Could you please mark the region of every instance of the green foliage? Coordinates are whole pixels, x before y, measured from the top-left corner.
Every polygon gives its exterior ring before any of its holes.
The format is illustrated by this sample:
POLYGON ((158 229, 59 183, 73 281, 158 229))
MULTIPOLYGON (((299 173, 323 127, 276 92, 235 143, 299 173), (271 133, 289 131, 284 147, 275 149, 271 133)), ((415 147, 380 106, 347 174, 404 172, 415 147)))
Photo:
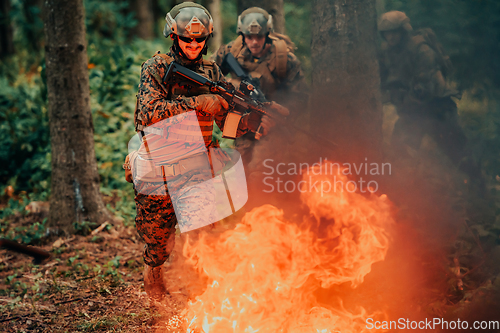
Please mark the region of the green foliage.
POLYGON ((310 45, 311 27, 309 19, 304 19, 310 17, 311 13, 311 2, 306 2, 299 4, 289 2, 285 2, 284 6, 286 22, 286 34, 291 37, 297 48, 295 53, 301 62, 303 70, 306 74, 306 77, 310 77, 312 66, 310 60, 310 45))
MULTIPOLYGON (((149 42, 135 40, 130 43, 124 41, 135 23, 131 16, 122 14, 128 2, 95 1, 87 0, 85 4, 87 11, 87 17, 89 72, 91 95, 91 106, 94 120, 95 136, 95 148, 103 192, 108 193, 112 190, 124 190, 119 195, 121 199, 118 206, 113 208, 127 221, 132 220, 134 207, 132 186, 124 180, 122 166, 127 152, 127 144, 134 134, 133 115, 141 64, 158 50, 166 52, 169 46, 164 40, 149 42)), ((39 65, 39 57, 27 57, 28 49, 21 40, 17 55, 0 64, 0 82, 3 88, 0 92, 0 143, 5 148, 0 151, 0 162, 4 167, 0 168, 0 188, 3 192, 5 186, 12 185, 16 191, 28 191, 31 199, 47 200, 50 190, 50 143, 44 67, 39 65)), ((76 224, 76 229, 81 232, 88 232, 89 225, 76 224)), ((13 14, 21 16, 22 8, 18 8, 13 14)))
POLYGON ((481 92, 479 96, 474 94, 474 90, 465 93, 462 99, 459 103, 459 110, 463 126, 469 139, 470 149, 475 159, 481 163, 483 172, 487 174, 491 181, 498 181, 494 178, 498 177, 500 168, 500 107, 493 90, 487 93, 481 92))
POLYGON ((43 219, 42 222, 30 222, 12 226, 10 222, 14 219, 23 221, 29 213, 24 209, 29 202, 29 201, 24 195, 20 200, 10 199, 7 204, 0 213, 0 238, 5 238, 21 242, 25 244, 35 244, 40 242, 46 235, 46 229, 47 218, 43 219))
POLYGON ((129 1, 107 1, 85 0, 84 3, 86 14, 86 20, 87 36, 90 42, 98 40, 108 40, 113 43, 118 44, 124 44, 130 35, 130 30, 138 23, 134 18, 134 14, 125 10, 129 7, 129 1))
POLYGON ((16 50, 25 49, 29 51, 27 55, 31 58, 35 58, 38 57, 43 44, 44 37, 43 24, 41 12, 41 8, 36 5, 34 1, 24 0, 11 0, 11 7, 10 16, 13 26, 15 26, 14 41, 16 50))
POLYGON ((17 190, 23 190, 38 193, 46 192, 49 188, 50 166, 50 152, 48 122, 46 102, 46 90, 40 75, 43 67, 33 67, 28 73, 23 73, 23 69, 13 67, 21 72, 10 81, 7 75, 0 78, 0 83, 3 88, 0 92, 0 144, 2 148, 0 152, 0 162, 2 166, 0 170, 0 183, 12 185, 17 190))
POLYGON ((236 31, 237 25, 237 14, 238 16, 236 2, 229 0, 221 0, 221 11, 223 31, 223 43, 226 44, 233 40, 237 37, 236 31))
POLYGON ((85 235, 89 234, 92 230, 93 229, 99 225, 95 222, 87 221, 76 221, 74 222, 73 223, 73 227, 75 231, 75 233, 85 235))
POLYGON ((20 200, 16 200, 11 198, 8 202, 6 207, 4 207, 2 211, 0 213, 0 221, 4 220, 9 217, 18 214, 22 215, 26 215, 28 211, 24 210, 28 202, 26 198, 24 198, 20 200))
POLYGON ((27 226, 15 227, 12 239, 20 242, 26 244, 33 244, 38 242, 45 237, 46 233, 46 229, 47 217, 41 222, 35 222, 27 226))

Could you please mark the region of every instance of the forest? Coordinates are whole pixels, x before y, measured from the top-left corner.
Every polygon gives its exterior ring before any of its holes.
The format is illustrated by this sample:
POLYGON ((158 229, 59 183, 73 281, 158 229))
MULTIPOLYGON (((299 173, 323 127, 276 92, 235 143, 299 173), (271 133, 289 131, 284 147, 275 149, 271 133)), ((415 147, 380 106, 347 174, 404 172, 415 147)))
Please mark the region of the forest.
MULTIPOLYGON (((257 146, 253 162, 245 166, 249 192, 249 204, 211 227, 185 233, 177 230, 175 248, 165 264, 168 295, 160 305, 149 302, 143 284, 143 242, 136 229, 135 187, 125 180, 123 165, 134 130, 134 114, 142 64, 158 52, 167 53, 173 42, 162 35, 166 15, 180 0, 0 0, 0 332, 323 332, 391 332, 413 330, 410 323, 436 319, 452 323, 465 322, 469 329, 500 333, 500 62, 500 2, 494 0, 468 1, 446 0, 197 0, 213 14, 214 30, 205 59, 209 59, 221 46, 237 38, 237 16, 246 8, 259 5, 273 15, 274 31, 290 36, 304 75, 304 105, 299 114, 290 117, 257 146), (391 139, 399 117, 397 108, 382 96, 379 58, 385 40, 377 30, 377 19, 387 11, 403 11, 410 19, 412 29, 431 28, 453 66, 444 79, 462 95, 452 99, 457 106, 457 124, 466 137, 464 157, 457 164, 440 148, 438 140, 427 134, 405 158, 397 152, 391 139), (348 191, 337 194, 302 193, 297 186, 303 175, 297 168, 283 177, 285 191, 262 194, 255 183, 262 183, 262 159, 272 156, 267 170, 277 170, 278 161, 288 168, 307 164, 307 178, 323 184, 326 179, 308 169, 320 160, 353 167, 352 171, 328 180, 359 183, 361 165, 365 177, 374 167, 391 165, 388 174, 371 172, 376 191, 348 191), (59 64, 64 47, 61 37, 74 30, 78 50, 59 64), (21 253, 19 245, 43 251, 42 258, 21 253), (83 86, 71 90, 64 75, 76 77, 83 86), (400 318, 407 326, 392 327, 400 318), (66 26, 50 27, 56 20, 66 26), (294 185, 294 191, 287 191, 286 184, 294 185)), ((217 127, 213 135, 223 148, 234 149, 234 141, 223 138, 217 127)), ((446 333, 455 327, 440 325, 419 330, 446 333)))

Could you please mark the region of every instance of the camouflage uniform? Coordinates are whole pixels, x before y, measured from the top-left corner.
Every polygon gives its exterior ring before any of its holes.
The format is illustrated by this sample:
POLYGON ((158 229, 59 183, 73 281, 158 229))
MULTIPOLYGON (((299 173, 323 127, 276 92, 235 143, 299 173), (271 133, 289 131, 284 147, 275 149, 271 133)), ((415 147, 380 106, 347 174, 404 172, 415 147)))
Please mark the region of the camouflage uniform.
POLYGON ((422 139, 425 134, 430 135, 444 153, 448 155, 454 163, 458 163, 462 159, 466 138, 458 122, 457 107, 451 96, 460 97, 459 93, 448 85, 445 81, 439 59, 440 55, 429 45, 421 34, 413 33, 406 15, 400 12, 390 12, 383 15, 397 14, 406 19, 405 27, 398 30, 402 35, 400 42, 396 46, 389 47, 385 42, 382 46, 380 57, 381 83, 385 99, 395 105, 399 118, 395 125, 393 133, 393 145, 398 149, 405 150, 404 144, 418 150, 422 139))
MULTIPOLYGON (((223 75, 231 74, 233 84, 238 85, 240 80, 224 64, 224 57, 231 52, 243 69, 253 78, 258 80, 260 88, 268 101, 274 101, 290 110, 289 121, 294 121, 300 111, 304 110, 307 106, 308 100, 303 72, 301 68, 301 63, 293 53, 294 46, 289 37, 272 32, 272 17, 264 10, 257 7, 246 9, 238 18, 237 39, 223 46, 211 57, 221 68, 223 75), (254 57, 244 40, 244 35, 255 35, 266 36, 263 55, 259 58, 254 57), (256 30, 252 31, 252 23, 258 25, 256 30), (283 55, 286 55, 286 65, 284 61, 283 55)), ((290 143, 290 134, 283 128, 277 127, 270 135, 263 139, 259 145, 266 146, 264 155, 275 156, 281 152, 272 150, 271 145, 278 149, 290 143)), ((235 140, 235 147, 240 153, 249 174, 248 166, 252 161, 256 144, 253 134, 249 133, 235 140)))
MULTIPOLYGON (((174 204, 183 205, 183 201, 173 202, 170 195, 162 195, 165 191, 178 192, 183 188, 209 180, 212 176, 210 171, 193 170, 183 174, 168 183, 168 190, 164 182, 150 182, 134 181, 136 209, 137 209, 136 224, 138 232, 146 244, 144 252, 144 260, 147 265, 154 267, 160 266, 168 257, 174 246, 175 230, 177 219, 174 209, 174 204)), ((138 98, 138 106, 135 117, 136 129, 140 129, 156 123, 162 120, 177 116, 194 109, 193 96, 210 93, 208 90, 182 88, 177 82, 165 86, 160 83, 165 74, 167 66, 166 60, 159 56, 155 56, 144 63, 142 70, 138 98)), ((215 81, 224 80, 217 65, 201 59, 193 63, 185 60, 171 51, 167 56, 179 63, 208 78, 215 81)), ((215 194, 207 188, 207 191, 197 191, 193 193, 182 193, 182 198, 192 202, 193 196, 197 198, 195 206, 190 205, 188 213, 201 216, 211 213, 215 194)), ((227 112, 220 112, 206 124, 202 124, 202 115, 198 115, 205 142, 201 142, 206 148, 218 146, 212 142, 212 125, 214 120, 220 128, 223 128, 227 112)), ((147 134, 145 138, 149 144, 149 149, 154 150, 154 134, 147 134)), ((241 123, 238 134, 242 135, 247 131, 241 123)))
MULTIPOLYGON (((290 96, 295 96, 296 92, 303 95, 304 87, 304 75, 302 71, 300 62, 291 50, 287 50, 286 73, 284 77, 280 77, 277 72, 276 66, 272 64, 275 60, 276 56, 276 45, 272 44, 272 39, 270 43, 265 44, 268 50, 262 57, 258 58, 253 57, 247 46, 243 44, 235 57, 244 70, 251 74, 262 64, 267 65, 270 75, 259 75, 260 87, 268 100, 273 100, 280 104, 287 106, 293 105, 290 101, 290 96)), ((241 35, 238 39, 220 47, 216 54, 211 58, 221 67, 224 58, 231 50, 234 44, 240 45, 243 38, 241 35)), ((230 73, 229 69, 222 67, 222 72, 225 76, 230 73)), ((236 79, 233 73, 233 79, 236 79)))

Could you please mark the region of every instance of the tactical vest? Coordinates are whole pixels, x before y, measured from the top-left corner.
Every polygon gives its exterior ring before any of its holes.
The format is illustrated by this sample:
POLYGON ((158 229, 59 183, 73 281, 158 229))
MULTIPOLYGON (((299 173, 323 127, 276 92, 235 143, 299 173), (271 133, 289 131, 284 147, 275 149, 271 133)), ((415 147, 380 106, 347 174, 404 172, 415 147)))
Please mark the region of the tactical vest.
POLYGON ((243 39, 243 36, 240 35, 233 43, 230 51, 244 69, 246 69, 251 77, 259 79, 261 84, 261 88, 266 96, 270 95, 275 91, 279 81, 283 80, 286 76, 288 53, 287 43, 283 40, 277 37, 270 35, 272 42, 271 50, 269 50, 270 55, 264 56, 269 59, 264 59, 260 62, 252 62, 246 59, 244 54, 245 46, 243 39), (272 75, 274 71, 275 76, 272 75))
POLYGON ((417 73, 415 66, 418 60, 419 50, 423 44, 420 36, 408 36, 406 40, 402 42, 402 47, 398 50, 390 49, 386 43, 382 43, 382 52, 383 56, 381 60, 381 64, 387 70, 382 75, 383 82, 382 83, 384 88, 393 89, 409 92, 411 89, 415 79, 420 73, 417 73))
MULTIPOLYGON (((197 114, 197 122, 190 123, 174 124, 170 125, 167 129, 158 133, 168 138, 169 141, 176 141, 190 143, 195 143, 200 141, 198 133, 200 128, 206 148, 212 143, 213 120, 213 116, 207 113, 202 114, 197 114)), ((210 93, 209 88, 204 86, 198 87, 190 85, 189 82, 175 79, 171 82, 163 82, 163 79, 157 71, 152 74, 161 85, 169 100, 176 100, 179 96, 190 97, 210 93)), ((215 81, 219 81, 219 72, 212 61, 202 60, 201 65, 193 70, 203 76, 215 81)), ((136 109, 134 113, 134 120, 136 131, 140 131, 144 130, 141 119, 138 100, 136 101, 136 109)), ((159 57, 164 60, 165 68, 167 68, 175 59, 167 54, 156 53, 153 57, 159 57)), ((147 129, 153 131, 154 133, 154 129, 147 129)))

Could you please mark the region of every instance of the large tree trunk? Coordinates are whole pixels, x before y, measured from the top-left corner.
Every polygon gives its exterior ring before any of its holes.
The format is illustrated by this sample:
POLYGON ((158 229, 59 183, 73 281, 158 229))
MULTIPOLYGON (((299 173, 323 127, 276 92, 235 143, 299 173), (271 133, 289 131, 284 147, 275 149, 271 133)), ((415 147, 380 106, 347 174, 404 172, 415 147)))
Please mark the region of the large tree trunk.
POLYGON ((52 175, 49 226, 57 231, 74 232, 74 223, 83 221, 100 222, 110 218, 102 200, 99 190, 99 178, 94 149, 93 124, 90 106, 89 83, 84 20, 84 11, 82 0, 46 0, 44 7, 46 43, 46 65, 50 129, 52 153, 52 175))
POLYGON ((10 0, 0 0, 0 58, 3 58, 14 53, 13 32, 10 20, 10 0))
POLYGON ((135 13, 135 19, 137 20, 137 24, 133 30, 133 34, 143 39, 151 39, 153 36, 154 16, 153 13, 153 5, 152 0, 130 0, 130 7, 131 11, 135 13))
POLYGON ((259 7, 264 9, 273 16, 273 23, 275 32, 281 33, 285 33, 285 22, 284 5, 284 1, 282 0, 237 0, 237 7, 238 15, 246 9, 252 7, 259 7))
POLYGON ((312 11, 312 57, 313 71, 312 77, 313 93, 311 101, 311 121, 314 131, 337 143, 338 156, 355 160, 378 156, 382 139, 382 110, 379 85, 380 81, 377 57, 376 34, 376 19, 375 0, 314 0, 312 11))

